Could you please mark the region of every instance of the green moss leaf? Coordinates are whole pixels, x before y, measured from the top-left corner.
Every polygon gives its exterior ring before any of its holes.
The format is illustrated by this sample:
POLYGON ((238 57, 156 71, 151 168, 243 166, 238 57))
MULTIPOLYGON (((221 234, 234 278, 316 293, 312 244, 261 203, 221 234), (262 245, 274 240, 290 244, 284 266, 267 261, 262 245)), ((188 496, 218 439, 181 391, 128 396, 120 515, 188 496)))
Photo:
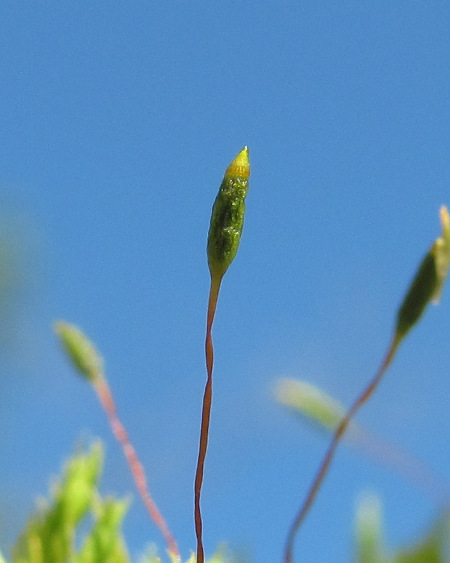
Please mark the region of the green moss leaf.
POLYGON ((450 521, 445 516, 436 523, 427 536, 414 547, 403 550, 393 558, 393 563, 450 563, 449 543, 450 533, 450 521))
POLYGON ((129 563, 129 558, 121 532, 122 522, 128 508, 129 502, 125 500, 106 499, 97 502, 94 511, 96 515, 94 524, 89 534, 85 539, 81 550, 76 559, 76 563, 100 563, 104 562, 113 563, 129 563))
POLYGON ((90 510, 96 493, 96 484, 101 471, 103 459, 103 452, 100 443, 95 443, 87 453, 78 454, 69 459, 66 465, 63 476, 59 482, 54 485, 50 500, 41 504, 36 513, 30 517, 24 531, 19 538, 13 549, 13 563, 66 563, 73 560, 76 531, 77 526, 90 510))
POLYGON ((359 502, 357 511, 356 522, 357 563, 388 563, 388 559, 384 556, 384 552, 382 532, 382 524, 381 505, 378 497, 371 495, 367 495, 359 502))

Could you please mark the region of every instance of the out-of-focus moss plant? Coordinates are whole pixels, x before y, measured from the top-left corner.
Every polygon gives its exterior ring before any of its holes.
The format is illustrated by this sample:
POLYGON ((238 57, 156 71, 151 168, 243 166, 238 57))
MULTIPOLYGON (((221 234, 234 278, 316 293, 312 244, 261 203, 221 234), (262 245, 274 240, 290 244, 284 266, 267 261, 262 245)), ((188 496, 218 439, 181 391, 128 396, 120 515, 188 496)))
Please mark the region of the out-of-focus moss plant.
POLYGON ((103 461, 103 452, 100 443, 95 443, 88 452, 76 454, 68 461, 61 479, 53 488, 49 499, 41 504, 35 514, 31 516, 24 530, 13 549, 12 559, 14 563, 89 563, 97 561, 128 563, 129 557, 122 537, 121 524, 128 507, 128 501, 109 498, 102 498, 98 491, 98 483, 103 461), (83 539, 79 537, 78 528, 88 515, 91 520, 90 528, 83 539))

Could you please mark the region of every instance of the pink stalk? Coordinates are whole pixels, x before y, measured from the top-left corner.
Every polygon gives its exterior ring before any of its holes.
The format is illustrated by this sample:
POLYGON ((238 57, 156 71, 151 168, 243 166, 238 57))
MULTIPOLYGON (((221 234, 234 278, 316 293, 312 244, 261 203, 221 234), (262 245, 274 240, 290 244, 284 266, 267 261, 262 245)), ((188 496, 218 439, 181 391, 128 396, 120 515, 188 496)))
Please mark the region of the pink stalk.
POLYGON ((126 431, 118 416, 116 406, 111 392, 107 382, 103 377, 98 377, 92 382, 100 402, 107 415, 110 425, 115 437, 121 445, 140 496, 150 516, 162 534, 167 544, 170 553, 177 557, 180 557, 178 547, 174 538, 156 504, 150 494, 148 488, 144 470, 135 450, 130 441, 126 431))

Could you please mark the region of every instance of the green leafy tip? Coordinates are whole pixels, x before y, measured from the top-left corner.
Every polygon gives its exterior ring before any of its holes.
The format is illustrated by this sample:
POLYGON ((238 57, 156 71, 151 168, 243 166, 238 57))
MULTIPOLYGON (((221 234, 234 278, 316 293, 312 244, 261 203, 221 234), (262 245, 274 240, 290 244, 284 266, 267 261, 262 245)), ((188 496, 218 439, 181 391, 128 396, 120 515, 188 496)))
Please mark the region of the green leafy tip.
POLYGON ((75 325, 62 321, 57 321, 54 326, 54 330, 59 338, 64 349, 68 357, 76 369, 86 378, 92 383, 103 376, 103 360, 96 349, 94 345, 82 331, 75 325))
POLYGON ((249 152, 246 145, 227 168, 217 196, 213 206, 207 245, 208 260, 211 276, 221 279, 236 255, 238 248, 243 228, 245 208, 245 200, 248 190, 248 181, 250 173, 249 152))
POLYGON ((335 430, 345 415, 345 410, 343 405, 325 393, 320 389, 306 382, 286 378, 278 380, 275 390, 275 397, 279 403, 292 409, 317 425, 328 430, 335 430))
POLYGON ((357 510, 356 521, 357 559, 358 563, 387 563, 388 559, 384 557, 384 550, 382 528, 381 502, 375 495, 365 495, 358 504, 357 510))
POLYGON ((398 343, 410 331, 420 318, 429 302, 438 303, 448 271, 450 262, 450 220, 449 213, 446 207, 442 206, 440 210, 440 215, 442 226, 442 236, 435 241, 424 258, 398 312, 396 332, 395 337, 398 343))
MULTIPOLYGON (((24 530, 13 548, 12 562, 17 563, 63 563, 68 562, 87 563, 86 559, 77 557, 75 553, 75 547, 78 542, 78 527, 99 500, 97 486, 103 463, 103 449, 100 443, 96 441, 86 453, 80 453, 71 457, 65 467, 62 477, 53 485, 51 496, 47 501, 42 502, 34 514, 30 517, 24 530)), ((88 561, 107 561, 99 557, 88 561)), ((119 563, 119 559, 113 560, 119 563)))

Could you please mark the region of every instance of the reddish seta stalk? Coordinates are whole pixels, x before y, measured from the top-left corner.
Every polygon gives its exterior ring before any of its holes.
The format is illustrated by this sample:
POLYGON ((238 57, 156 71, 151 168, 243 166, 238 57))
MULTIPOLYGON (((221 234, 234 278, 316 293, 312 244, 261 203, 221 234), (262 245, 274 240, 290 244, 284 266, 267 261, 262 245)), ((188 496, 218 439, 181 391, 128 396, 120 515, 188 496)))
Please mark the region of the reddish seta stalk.
POLYGON ((156 504, 152 498, 149 492, 143 467, 134 448, 130 442, 128 435, 123 425, 118 417, 117 411, 113 397, 107 382, 103 377, 99 377, 94 381, 93 385, 100 401, 107 415, 112 430, 116 438, 121 445, 140 496, 150 516, 162 534, 167 544, 169 552, 180 560, 179 551, 175 540, 156 504))
POLYGON ((207 373, 207 379, 204 392, 202 410, 201 428, 200 437, 198 458, 195 478, 194 493, 194 510, 195 528, 197 543, 197 563, 204 563, 204 552, 202 536, 203 529, 200 502, 204 470, 204 465, 206 456, 208 441, 212 398, 213 370, 213 354, 212 329, 217 303, 221 280, 211 276, 211 283, 209 296, 205 345, 205 350, 207 373))
POLYGON ((364 403, 371 397, 394 358, 400 343, 400 339, 394 337, 386 355, 380 367, 375 375, 353 403, 335 431, 332 438, 329 446, 301 507, 290 528, 286 543, 284 559, 284 563, 292 563, 293 559, 293 551, 295 538, 298 531, 309 511, 315 499, 333 460, 338 446, 351 420, 364 403))

